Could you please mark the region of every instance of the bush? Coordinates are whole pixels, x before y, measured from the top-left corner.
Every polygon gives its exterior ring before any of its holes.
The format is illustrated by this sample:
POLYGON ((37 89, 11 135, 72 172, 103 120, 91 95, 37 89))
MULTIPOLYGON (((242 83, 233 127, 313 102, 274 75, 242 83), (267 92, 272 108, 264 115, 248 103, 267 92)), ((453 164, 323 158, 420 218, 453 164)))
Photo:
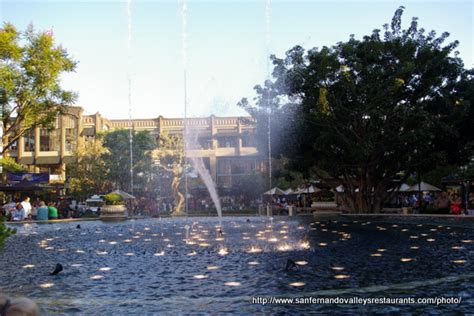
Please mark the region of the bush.
POLYGON ((323 190, 314 194, 314 199, 312 199, 316 202, 331 202, 335 200, 335 194, 331 191, 327 190, 323 190))
POLYGON ((0 250, 4 245, 4 241, 10 236, 16 233, 16 229, 12 229, 7 227, 4 223, 5 219, 6 218, 2 216, 1 218, 0 216, 0 250))
POLYGON ((114 193, 110 193, 104 196, 107 206, 108 205, 121 205, 125 204, 125 202, 120 194, 114 193))

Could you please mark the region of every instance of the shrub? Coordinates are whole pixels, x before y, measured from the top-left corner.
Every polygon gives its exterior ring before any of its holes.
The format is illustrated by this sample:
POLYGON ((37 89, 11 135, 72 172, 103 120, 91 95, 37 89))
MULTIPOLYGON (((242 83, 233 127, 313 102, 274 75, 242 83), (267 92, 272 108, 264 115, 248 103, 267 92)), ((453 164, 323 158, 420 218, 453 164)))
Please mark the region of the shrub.
POLYGON ((121 205, 125 204, 125 202, 120 194, 114 193, 110 193, 104 196, 107 206, 108 205, 121 205))
POLYGON ((0 217, 0 249, 2 248, 6 239, 7 238, 12 235, 16 233, 16 229, 12 229, 8 227, 4 224, 5 218, 4 216, 0 217))

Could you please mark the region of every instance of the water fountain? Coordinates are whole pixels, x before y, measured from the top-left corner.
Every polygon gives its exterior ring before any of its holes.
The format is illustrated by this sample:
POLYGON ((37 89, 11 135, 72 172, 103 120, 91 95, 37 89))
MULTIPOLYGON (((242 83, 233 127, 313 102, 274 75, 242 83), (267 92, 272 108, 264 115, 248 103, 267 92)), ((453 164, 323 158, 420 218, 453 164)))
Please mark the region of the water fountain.
MULTIPOLYGON (((182 54, 184 74, 183 78, 184 80, 184 105, 183 136, 184 144, 185 162, 190 161, 193 168, 199 175, 206 187, 216 208, 220 223, 222 220, 222 211, 220 202, 215 184, 209 172, 205 166, 202 157, 190 155, 190 150, 197 147, 198 132, 191 129, 188 123, 187 112, 188 101, 187 98, 187 35, 186 31, 187 23, 187 5, 185 0, 183 0, 181 9, 182 27, 182 54)), ((186 215, 188 215, 188 183, 187 172, 185 169, 185 203, 186 215)))
MULTIPOLYGON (((26 295, 37 301, 47 314, 161 314, 192 313, 198 310, 211 313, 257 314, 314 313, 332 314, 336 312, 348 314, 385 313, 419 313, 420 305, 382 305, 367 306, 360 304, 336 305, 312 304, 251 304, 248 299, 255 295, 292 298, 303 297, 338 297, 344 295, 365 298, 372 296, 395 297, 407 292, 416 297, 437 297, 458 296, 463 298, 464 305, 457 304, 432 307, 428 312, 465 313, 472 311, 474 289, 471 280, 474 280, 472 253, 474 249, 474 231, 471 223, 454 222, 452 227, 438 226, 424 219, 391 219, 374 217, 372 221, 344 216, 315 221, 313 217, 269 218, 236 218, 222 217, 215 187, 202 159, 194 158, 190 151, 197 142, 197 132, 189 129, 184 119, 185 151, 193 167, 201 176, 216 204, 220 218, 199 218, 190 223, 188 218, 148 219, 110 223, 87 221, 81 222, 81 229, 75 229, 77 223, 51 223, 47 225, 30 224, 20 226, 18 234, 9 239, 4 252, 9 255, 0 256, 0 279, 9 280, 0 286, 1 290, 16 295, 26 295), (64 272, 57 276, 51 276, 44 270, 58 262, 64 263, 64 272), (225 235, 221 230, 223 221, 226 227, 225 235)), ((186 74, 185 70, 185 105, 186 109, 186 74)), ((183 47, 183 60, 187 56, 183 47)))

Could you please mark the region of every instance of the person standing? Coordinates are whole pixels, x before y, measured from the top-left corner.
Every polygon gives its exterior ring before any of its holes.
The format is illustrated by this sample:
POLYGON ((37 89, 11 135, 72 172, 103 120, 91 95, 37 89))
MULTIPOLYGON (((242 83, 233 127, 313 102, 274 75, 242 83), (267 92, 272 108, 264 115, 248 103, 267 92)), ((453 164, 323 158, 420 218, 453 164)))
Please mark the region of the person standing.
POLYGON ((30 212, 31 218, 32 220, 36 220, 37 216, 37 213, 38 203, 39 202, 35 201, 32 206, 31 213, 30 212))
POLYGON ((22 207, 24 211, 25 217, 24 219, 27 219, 31 212, 32 208, 31 204, 30 203, 30 199, 27 195, 21 203, 22 207))
POLYGON ((460 215, 461 213, 461 208, 462 202, 461 197, 457 194, 455 193, 452 197, 452 199, 450 205, 451 213, 456 215, 460 215))

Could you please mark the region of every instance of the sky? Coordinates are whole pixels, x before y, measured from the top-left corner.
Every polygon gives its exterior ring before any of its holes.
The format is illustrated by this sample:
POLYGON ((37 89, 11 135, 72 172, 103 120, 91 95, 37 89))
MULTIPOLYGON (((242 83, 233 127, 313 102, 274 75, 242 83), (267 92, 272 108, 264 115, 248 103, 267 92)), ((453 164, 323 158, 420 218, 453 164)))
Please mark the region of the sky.
POLYGON ((236 105, 244 97, 251 99, 255 96, 253 87, 267 79, 269 71, 268 55, 273 54, 282 58, 286 51, 298 44, 307 49, 331 45, 348 39, 351 33, 360 38, 390 21, 396 9, 401 5, 405 6, 402 26, 407 26, 413 16, 419 17, 419 26, 440 33, 446 31, 451 34, 449 40, 460 40, 459 51, 467 69, 473 67, 474 4, 472 0, 436 1, 413 0, 400 2, 388 0, 356 1, 312 1, 242 0, 186 1, 186 13, 183 21, 183 0, 130 0, 130 17, 127 13, 127 1, 15 0, 0 0, 0 17, 3 22, 10 22, 23 31, 31 22, 37 31, 53 30, 56 44, 61 44, 78 63, 76 71, 62 76, 61 80, 63 88, 79 93, 77 105, 84 108, 86 114, 100 113, 110 119, 127 119, 130 113, 133 118, 180 117, 184 116, 184 94, 187 100, 186 115, 192 117, 213 115, 222 116, 238 116, 247 114, 236 105), (129 22, 131 31, 129 40, 129 22))

